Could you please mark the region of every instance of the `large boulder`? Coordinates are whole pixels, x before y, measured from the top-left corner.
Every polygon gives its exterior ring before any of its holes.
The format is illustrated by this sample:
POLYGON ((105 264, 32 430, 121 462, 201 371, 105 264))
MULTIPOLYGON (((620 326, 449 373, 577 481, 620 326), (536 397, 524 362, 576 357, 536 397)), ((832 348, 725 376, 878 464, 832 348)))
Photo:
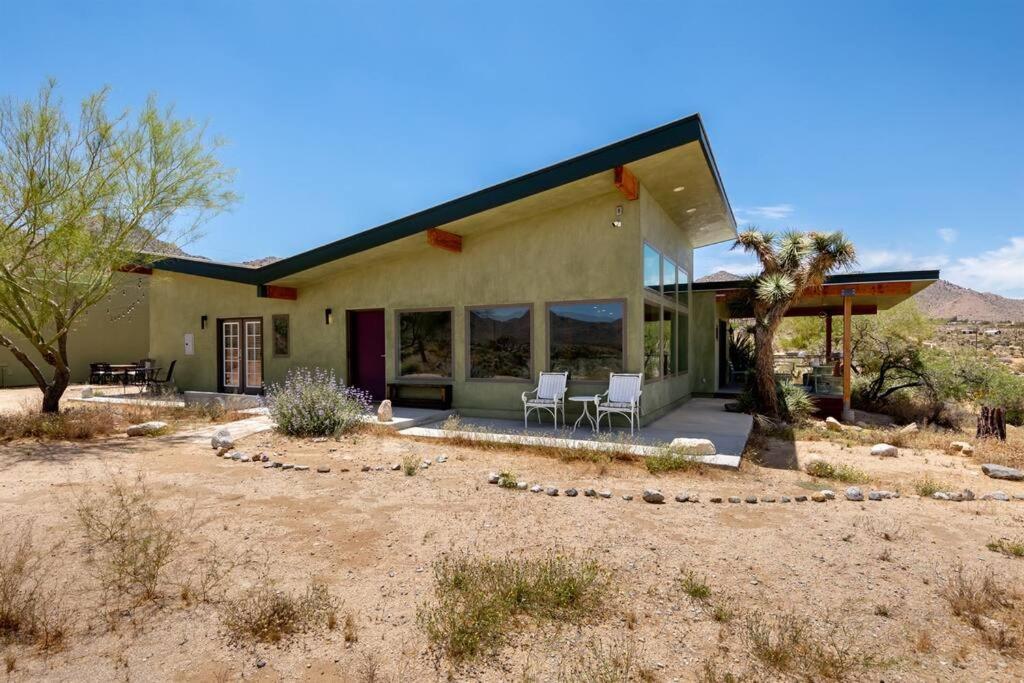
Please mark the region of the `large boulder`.
POLYGON ((828 431, 839 432, 843 431, 844 427, 838 420, 830 416, 825 419, 825 426, 828 431))
POLYGON ((92 386, 86 386, 81 389, 80 394, 80 398, 85 399, 90 399, 94 397, 94 390, 92 386))
POLYGON ((954 454, 961 453, 969 454, 973 453, 973 448, 970 443, 963 441, 955 441, 950 443, 949 447, 949 451, 954 454))
POLYGON ((982 471, 988 476, 992 478, 1015 481, 1024 481, 1024 471, 1001 465, 992 463, 982 464, 982 471))
POLYGON ((126 431, 128 437, 148 436, 158 434, 165 430, 168 426, 167 422, 157 421, 151 421, 129 426, 126 431))
POLYGON ((220 429, 212 436, 211 441, 212 448, 219 450, 232 448, 234 445, 234 440, 230 433, 227 429, 220 429))
POLYGON ((895 446, 883 443, 879 443, 872 447, 870 452, 872 456, 885 457, 897 457, 899 453, 898 450, 895 446))
POLYGON ((377 412, 378 421, 384 423, 391 422, 393 419, 393 410, 391 400, 386 399, 381 402, 377 412))
POLYGON ((681 455, 692 456, 704 456, 715 455, 717 451, 715 445, 709 439, 695 438, 675 438, 670 445, 670 450, 681 455))

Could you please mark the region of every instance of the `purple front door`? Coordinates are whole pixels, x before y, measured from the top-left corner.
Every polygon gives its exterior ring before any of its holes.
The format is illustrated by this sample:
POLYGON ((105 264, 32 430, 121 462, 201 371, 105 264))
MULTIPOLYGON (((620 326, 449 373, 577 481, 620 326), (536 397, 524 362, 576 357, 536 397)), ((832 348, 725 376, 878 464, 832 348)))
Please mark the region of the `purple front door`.
POLYGON ((385 336, 384 325, 385 319, 383 310, 368 310, 364 311, 348 311, 350 384, 370 392, 375 400, 382 400, 385 396, 386 383, 385 370, 385 336))

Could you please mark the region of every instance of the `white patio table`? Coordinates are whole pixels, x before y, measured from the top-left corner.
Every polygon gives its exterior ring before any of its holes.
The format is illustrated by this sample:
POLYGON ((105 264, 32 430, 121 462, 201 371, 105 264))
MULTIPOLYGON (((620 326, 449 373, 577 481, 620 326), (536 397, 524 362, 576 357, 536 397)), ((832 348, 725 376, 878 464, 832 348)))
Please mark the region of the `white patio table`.
POLYGON ((568 401, 581 404, 583 411, 574 424, 573 431, 575 432, 582 420, 586 418, 590 424, 592 431, 597 431, 597 424, 594 417, 589 413, 589 405, 594 404, 596 409, 596 403, 599 397, 591 395, 592 396, 578 396, 568 397, 568 401))

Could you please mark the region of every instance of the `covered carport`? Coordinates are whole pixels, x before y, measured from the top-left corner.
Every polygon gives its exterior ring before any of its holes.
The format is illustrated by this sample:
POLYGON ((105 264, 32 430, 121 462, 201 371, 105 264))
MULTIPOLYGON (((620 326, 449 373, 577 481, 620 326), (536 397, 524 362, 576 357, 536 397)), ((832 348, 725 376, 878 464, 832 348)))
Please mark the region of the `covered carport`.
MULTIPOLYGON (((852 421, 850 398, 852 377, 851 320, 853 315, 871 315, 899 304, 939 279, 939 270, 842 274, 829 276, 822 285, 806 288, 786 316, 815 316, 824 318, 825 338, 822 354, 826 365, 841 361, 841 395, 822 394, 817 396, 819 412, 852 421), (834 318, 839 318, 842 326, 842 349, 838 355, 833 347, 834 318)), ((703 374, 695 379, 696 393, 723 396, 738 393, 742 388, 728 374, 728 344, 725 337, 730 319, 752 318, 750 302, 750 281, 746 279, 708 279, 693 283, 695 317, 704 324, 694 329, 694 337, 713 335, 713 339, 694 339, 694 347, 714 355, 713 367, 705 361, 703 374), (707 391, 709 376, 713 376, 714 390, 707 391)))

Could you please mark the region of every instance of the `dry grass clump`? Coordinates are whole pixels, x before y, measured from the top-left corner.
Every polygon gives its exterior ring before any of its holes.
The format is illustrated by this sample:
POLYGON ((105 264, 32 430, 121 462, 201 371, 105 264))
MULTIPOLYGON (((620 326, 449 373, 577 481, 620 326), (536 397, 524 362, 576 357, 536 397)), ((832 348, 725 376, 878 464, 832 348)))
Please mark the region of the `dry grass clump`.
POLYGON ((76 501, 75 509, 79 528, 86 542, 98 580, 109 597, 128 597, 138 602, 160 597, 166 569, 178 556, 190 512, 166 515, 157 510, 153 496, 141 476, 129 483, 115 478, 98 494, 86 495, 76 501))
MULTIPOLYGON (((0 543, 0 644, 31 644, 45 650, 61 645, 67 634, 73 615, 64 605, 62 595, 45 581, 50 571, 45 557, 34 548, 30 527, 24 526, 0 543)), ((13 670, 13 658, 7 664, 8 673, 13 670)))
POLYGON ((292 634, 306 632, 318 627, 327 628, 336 621, 338 601, 324 584, 314 582, 309 584, 303 593, 294 594, 278 589, 268 580, 265 579, 236 598, 225 603, 223 620, 230 636, 239 642, 253 640, 275 643, 292 634))
POLYGON ((1024 539, 1012 539, 1000 538, 989 542, 985 545, 989 550, 1003 554, 1009 557, 1018 558, 1024 557, 1024 539))
POLYGON ((928 475, 913 482, 914 489, 917 494, 922 497, 929 497, 937 492, 951 490, 952 487, 948 484, 937 480, 928 475))
POLYGON ((434 563, 434 596, 418 608, 417 619, 435 651, 456 663, 473 658, 500 645, 511 632, 523 628, 527 619, 577 623, 595 614, 603 607, 610 589, 610 572, 594 559, 571 556, 552 551, 538 557, 528 558, 510 555, 498 558, 477 557, 465 552, 443 556, 434 563))
POLYGON ((503 470, 499 473, 498 480, 498 486, 502 488, 513 489, 517 488, 518 484, 518 481, 515 473, 509 470, 503 470))
POLYGON ((790 676, 808 680, 843 680, 860 674, 868 669, 885 665, 879 658, 860 650, 843 626, 831 620, 828 616, 816 627, 801 616, 789 613, 768 616, 758 611, 747 616, 745 621, 744 638, 746 647, 755 660, 774 677, 790 676))
POLYGON ((704 576, 699 576, 691 570, 683 570, 675 582, 683 592, 692 599, 698 601, 707 601, 711 595, 711 589, 704 576))
POLYGON ((844 483, 859 484, 870 482, 870 478, 868 474, 861 470, 846 464, 839 464, 835 465, 820 459, 810 461, 805 467, 805 470, 809 475, 814 477, 837 481, 844 483))
POLYGON ((638 647, 634 638, 605 640, 593 638, 580 648, 572 648, 571 652, 561 659, 558 672, 558 681, 568 683, 583 681, 590 683, 624 683, 632 681, 650 682, 657 680, 653 670, 645 661, 642 650, 638 647))
POLYGON ((692 473, 703 473, 709 467, 697 456, 689 455, 670 448, 664 448, 654 455, 646 456, 644 462, 649 472, 654 473, 673 471, 682 471, 692 473))
POLYGON ((405 475, 410 477, 415 476, 420 468, 420 462, 414 455, 406 455, 402 461, 402 469, 405 475))
POLYGON ((1008 654, 1020 654, 1024 645, 1024 616, 1015 605, 1018 596, 1012 587, 1000 585, 991 570, 968 571, 961 564, 947 580, 942 594, 949 604, 953 613, 977 630, 983 641, 993 648, 1008 654))
POLYGON ((56 414, 44 414, 35 409, 26 407, 19 411, 11 413, 0 413, 0 439, 5 441, 17 439, 32 438, 54 440, 84 440, 111 434, 117 429, 111 410, 99 408, 74 408, 66 409, 56 414))

